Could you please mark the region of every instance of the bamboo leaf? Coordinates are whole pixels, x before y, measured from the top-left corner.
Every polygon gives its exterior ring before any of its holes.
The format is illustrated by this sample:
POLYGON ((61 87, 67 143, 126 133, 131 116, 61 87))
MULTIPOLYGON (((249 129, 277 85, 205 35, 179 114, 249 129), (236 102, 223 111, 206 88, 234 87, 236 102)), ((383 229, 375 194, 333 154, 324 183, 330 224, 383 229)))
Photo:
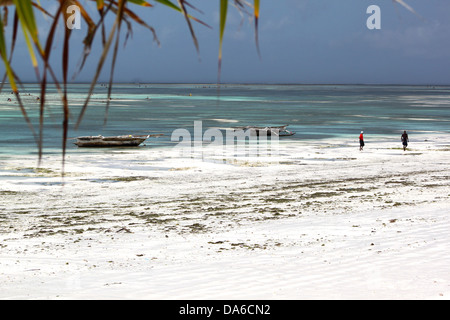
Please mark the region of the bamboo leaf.
MULTIPOLYGON (((179 7, 170 1, 166 0, 155 0, 155 1, 163 4, 179 12, 183 13, 183 10, 179 7)), ((213 28, 212 27, 197 18, 196 18, 189 14, 187 14, 188 18, 193 20, 209 28, 213 28)), ((186 4, 188 3, 186 2, 185 2, 186 4)))
POLYGON ((227 14, 228 6, 228 0, 221 0, 220 3, 220 13, 219 34, 219 47, 218 68, 218 82, 220 82, 221 67, 222 61, 222 55, 223 37, 225 29, 226 23, 227 14))
POLYGON ((402 0, 393 0, 393 1, 398 3, 404 7, 408 10, 415 14, 416 14, 415 10, 410 6, 402 0))
POLYGON ((0 55, 3 61, 8 79, 10 83, 11 87, 14 92, 18 92, 17 87, 12 69, 7 55, 7 50, 6 43, 4 35, 4 27, 2 19, 0 15, 0 55))
MULTIPOLYGON (((110 75, 109 83, 108 87, 107 102, 105 112, 104 121, 104 125, 106 125, 107 121, 110 103, 110 99, 112 90, 114 73, 119 44, 120 36, 120 30, 122 21, 124 21, 128 24, 128 22, 123 16, 125 9, 126 9, 124 5, 120 6, 122 7, 119 7, 116 13, 118 19, 117 22, 118 24, 116 36, 116 40, 114 48, 112 61, 110 75)), ((130 30, 131 27, 132 26, 128 26, 130 30)), ((128 38, 128 33, 127 36, 128 38)))
POLYGON ((398 3, 417 16, 422 19, 423 19, 413 8, 402 0, 392 0, 397 3, 398 3))
MULTIPOLYGON (((14 12, 14 16, 13 29, 11 45, 10 53, 9 64, 11 64, 11 62, 13 55, 15 47, 17 36, 18 23, 18 19, 17 12, 14 12)), ((3 77, 2 82, 0 85, 0 92, 1 92, 7 76, 7 72, 6 71, 3 77)))
POLYGON ((196 49, 198 54, 199 52, 199 46, 197 38, 194 31, 190 20, 190 16, 187 13, 186 9, 184 5, 184 0, 178 0, 180 7, 187 23, 196 49))
POLYGON ((254 0, 254 10, 255 20, 259 19, 260 2, 260 0, 254 0))
POLYGON ((38 32, 33 10, 32 3, 30 0, 14 0, 14 3, 19 16, 20 20, 23 24, 25 28, 30 34, 32 39, 36 45, 39 45, 38 32))
POLYGON ((154 28, 150 26, 146 23, 138 16, 132 11, 130 9, 126 8, 124 8, 124 13, 131 18, 137 23, 145 27, 151 31, 153 35, 154 39, 154 41, 156 41, 159 46, 160 44, 159 40, 156 34, 156 32, 154 28))
MULTIPOLYGON (((63 103, 65 116, 63 124, 63 166, 62 174, 64 177, 65 151, 65 140, 67 140, 68 121, 66 125, 66 117, 68 114, 66 108, 68 106, 67 101, 66 84, 64 88, 66 92, 62 93, 57 79, 49 63, 51 50, 54 38, 54 36, 59 16, 64 13, 62 12, 64 5, 62 1, 53 19, 52 25, 48 34, 44 53, 42 57, 44 64, 43 76, 41 82, 40 116, 39 129, 39 163, 41 160, 43 151, 42 148, 43 135, 44 113, 45 102, 46 98, 47 78, 47 71, 49 72, 54 80, 54 84, 61 95, 61 99, 63 103)), ((63 53, 63 71, 65 74, 64 76, 66 80, 66 72, 67 68, 64 64, 66 63, 64 60, 65 53, 63 53)), ((68 51, 68 43, 65 39, 64 48, 64 52, 68 51)))
POLYGON ((97 8, 99 11, 103 10, 104 4, 104 0, 96 0, 97 4, 97 8))
POLYGON ((67 94, 67 82, 69 59, 69 41, 71 33, 71 29, 65 28, 64 44, 63 53, 63 82, 64 86, 63 105, 63 111, 64 115, 63 122, 63 128, 62 151, 62 174, 64 178, 65 157, 66 153, 66 144, 68 135, 69 115, 69 108, 67 94))
POLYGON ((152 7, 153 6, 149 3, 143 0, 128 0, 129 2, 142 6, 148 7, 152 7))
POLYGON ((110 103, 110 99, 112 90, 114 73, 117 55, 120 36, 120 27, 119 25, 118 30, 116 36, 116 41, 114 49, 111 67, 110 77, 109 81, 107 99, 106 109, 105 110, 104 125, 106 125, 107 121, 110 103))
POLYGON ((78 129, 79 125, 80 125, 87 107, 90 100, 91 93, 93 92, 94 88, 102 69, 108 53, 111 45, 113 41, 115 33, 123 17, 123 11, 126 0, 119 0, 118 10, 116 15, 116 19, 113 25, 111 30, 107 41, 104 46, 103 51, 97 66, 96 72, 91 83, 89 91, 85 102, 83 106, 74 129, 78 129))
POLYGON ((42 56, 43 52, 38 37, 38 31, 35 20, 32 6, 32 2, 29 0, 14 0, 14 4, 23 30, 24 36, 28 49, 28 51, 38 80, 40 78, 37 59, 32 45, 30 40, 30 36, 39 52, 42 56))
POLYGON ((260 8, 260 0, 254 0, 254 10, 255 28, 255 41, 257 49, 258 54, 261 59, 261 57, 259 43, 258 27, 260 8))
POLYGON ((88 30, 91 30, 95 28, 96 26, 96 25, 85 9, 79 2, 78 0, 73 0, 74 3, 79 7, 81 16, 82 16, 85 21, 88 25, 88 30))
POLYGON ((177 11, 181 12, 182 10, 177 6, 170 1, 168 0, 155 0, 155 1, 165 5, 177 11))
POLYGON ((23 105, 19 95, 15 78, 16 77, 11 66, 7 56, 7 50, 5 38, 4 33, 4 28, 3 21, 0 14, 0 55, 3 61, 10 84, 13 91, 18 101, 22 114, 32 133, 36 141, 38 141, 33 126, 23 105))
POLYGON ((46 15, 52 18, 54 18, 54 16, 48 12, 48 11, 43 8, 42 7, 39 3, 39 0, 38 3, 34 3, 33 1, 32 5, 40 11, 46 15))

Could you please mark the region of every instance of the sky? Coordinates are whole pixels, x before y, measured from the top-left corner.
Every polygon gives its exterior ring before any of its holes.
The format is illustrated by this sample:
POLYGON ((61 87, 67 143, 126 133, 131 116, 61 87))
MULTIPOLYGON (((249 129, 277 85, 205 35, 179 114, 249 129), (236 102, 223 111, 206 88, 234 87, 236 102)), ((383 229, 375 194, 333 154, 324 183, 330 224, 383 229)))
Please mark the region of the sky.
MULTIPOLYGON (((259 37, 261 56, 256 51, 253 19, 230 5, 223 47, 222 71, 220 81, 224 83, 375 84, 450 84, 450 0, 404 0, 418 12, 418 16, 390 0, 261 0, 259 37), (369 29, 366 22, 372 15, 366 11, 371 4, 380 7, 380 29, 369 29)), ((129 4, 130 8, 155 29, 160 42, 158 46, 149 30, 137 24, 133 25, 133 34, 124 47, 125 30, 123 31, 114 76, 115 82, 194 83, 216 83, 218 78, 219 16, 219 0, 190 0, 201 12, 191 10, 191 14, 209 24, 210 28, 194 22, 193 26, 199 42, 200 49, 197 53, 184 18, 181 14, 152 0, 148 0, 155 7, 147 8, 129 4)), ((13 61, 13 66, 22 81, 31 82, 36 80, 23 37, 19 41, 13 61)), ((70 71, 73 75, 79 66, 83 47, 81 43, 86 34, 87 26, 83 20, 80 30, 73 30, 70 51, 70 71)), ((101 39, 98 35, 85 67, 73 81, 87 82, 91 80, 101 52, 101 39)), ((58 30, 51 63, 57 73, 61 74, 61 53, 64 26, 62 22, 58 30)), ((35 12, 39 26, 40 37, 44 39, 50 23, 39 12, 35 12)), ((110 60, 107 60, 99 81, 107 82, 109 78, 110 60)), ((52 12, 56 11, 56 0, 41 0, 42 5, 52 12)), ((98 20, 93 1, 81 1, 94 9, 89 12, 98 20)), ((11 22, 5 29, 6 37, 11 38, 11 22)))

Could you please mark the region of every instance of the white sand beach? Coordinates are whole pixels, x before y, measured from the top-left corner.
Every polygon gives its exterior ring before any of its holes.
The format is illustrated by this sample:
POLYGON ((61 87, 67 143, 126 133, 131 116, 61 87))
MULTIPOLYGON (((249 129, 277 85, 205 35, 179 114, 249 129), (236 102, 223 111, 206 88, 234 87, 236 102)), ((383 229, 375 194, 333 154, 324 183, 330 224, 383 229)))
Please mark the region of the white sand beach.
POLYGON ((175 150, 150 147, 113 151, 71 152, 66 159, 64 186, 61 177, 61 159, 59 155, 45 156, 38 170, 36 155, 0 159, 0 299, 352 299, 450 299, 450 135, 410 134, 410 148, 404 153, 398 137, 367 137, 365 149, 360 153, 357 141, 334 140, 306 142, 281 141, 278 157, 205 157, 180 158, 175 150))

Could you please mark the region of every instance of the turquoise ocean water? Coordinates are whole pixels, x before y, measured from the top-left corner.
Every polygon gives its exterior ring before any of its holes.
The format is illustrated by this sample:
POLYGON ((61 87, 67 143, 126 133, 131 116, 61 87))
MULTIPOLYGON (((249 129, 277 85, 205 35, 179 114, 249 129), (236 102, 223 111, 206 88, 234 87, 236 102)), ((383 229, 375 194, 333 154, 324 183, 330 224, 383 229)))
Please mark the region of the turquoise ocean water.
MULTIPOLYGON (((216 85, 202 84, 114 84, 112 92, 112 97, 106 125, 104 123, 107 88, 103 85, 97 85, 79 130, 74 130, 74 126, 89 88, 89 84, 70 84, 69 91, 71 113, 69 138, 84 135, 109 135, 162 133, 166 136, 155 139, 151 138, 146 147, 172 147, 171 134, 176 129, 183 128, 193 132, 194 121, 202 121, 203 130, 214 127, 222 128, 247 125, 272 126, 289 124, 289 129, 297 133, 289 139, 306 141, 339 138, 357 139, 360 131, 364 130, 366 137, 390 136, 397 141, 402 131, 407 130, 411 136, 426 133, 450 133, 450 87, 438 86, 409 86, 323 85, 222 85, 219 92, 216 85)), ((10 90, 5 86, 0 95, 0 155, 6 156, 37 153, 36 143, 10 90)), ((62 109, 59 95, 53 87, 47 93, 44 135, 44 152, 48 154, 61 152, 62 129, 62 109)), ((39 84, 25 84, 20 94, 34 128, 38 133, 39 115, 39 84)), ((81 152, 68 140, 68 152, 81 152)))

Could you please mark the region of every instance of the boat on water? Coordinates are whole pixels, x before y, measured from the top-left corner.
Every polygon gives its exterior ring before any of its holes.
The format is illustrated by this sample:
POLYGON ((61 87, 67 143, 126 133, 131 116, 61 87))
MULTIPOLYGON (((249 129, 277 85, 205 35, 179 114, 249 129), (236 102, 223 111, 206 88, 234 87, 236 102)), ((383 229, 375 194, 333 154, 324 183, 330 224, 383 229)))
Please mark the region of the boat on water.
POLYGON ((126 135, 105 137, 101 135, 97 136, 83 136, 75 138, 77 141, 73 143, 79 147, 136 147, 143 143, 148 137, 161 136, 162 134, 157 135, 138 135, 140 136, 132 135, 126 135))
POLYGON ((260 136, 291 136, 295 134, 295 132, 290 131, 285 128, 289 125, 286 125, 282 126, 270 126, 266 127, 250 126, 236 127, 232 128, 236 131, 237 130, 243 130, 245 131, 250 130, 250 134, 253 135, 260 136))

